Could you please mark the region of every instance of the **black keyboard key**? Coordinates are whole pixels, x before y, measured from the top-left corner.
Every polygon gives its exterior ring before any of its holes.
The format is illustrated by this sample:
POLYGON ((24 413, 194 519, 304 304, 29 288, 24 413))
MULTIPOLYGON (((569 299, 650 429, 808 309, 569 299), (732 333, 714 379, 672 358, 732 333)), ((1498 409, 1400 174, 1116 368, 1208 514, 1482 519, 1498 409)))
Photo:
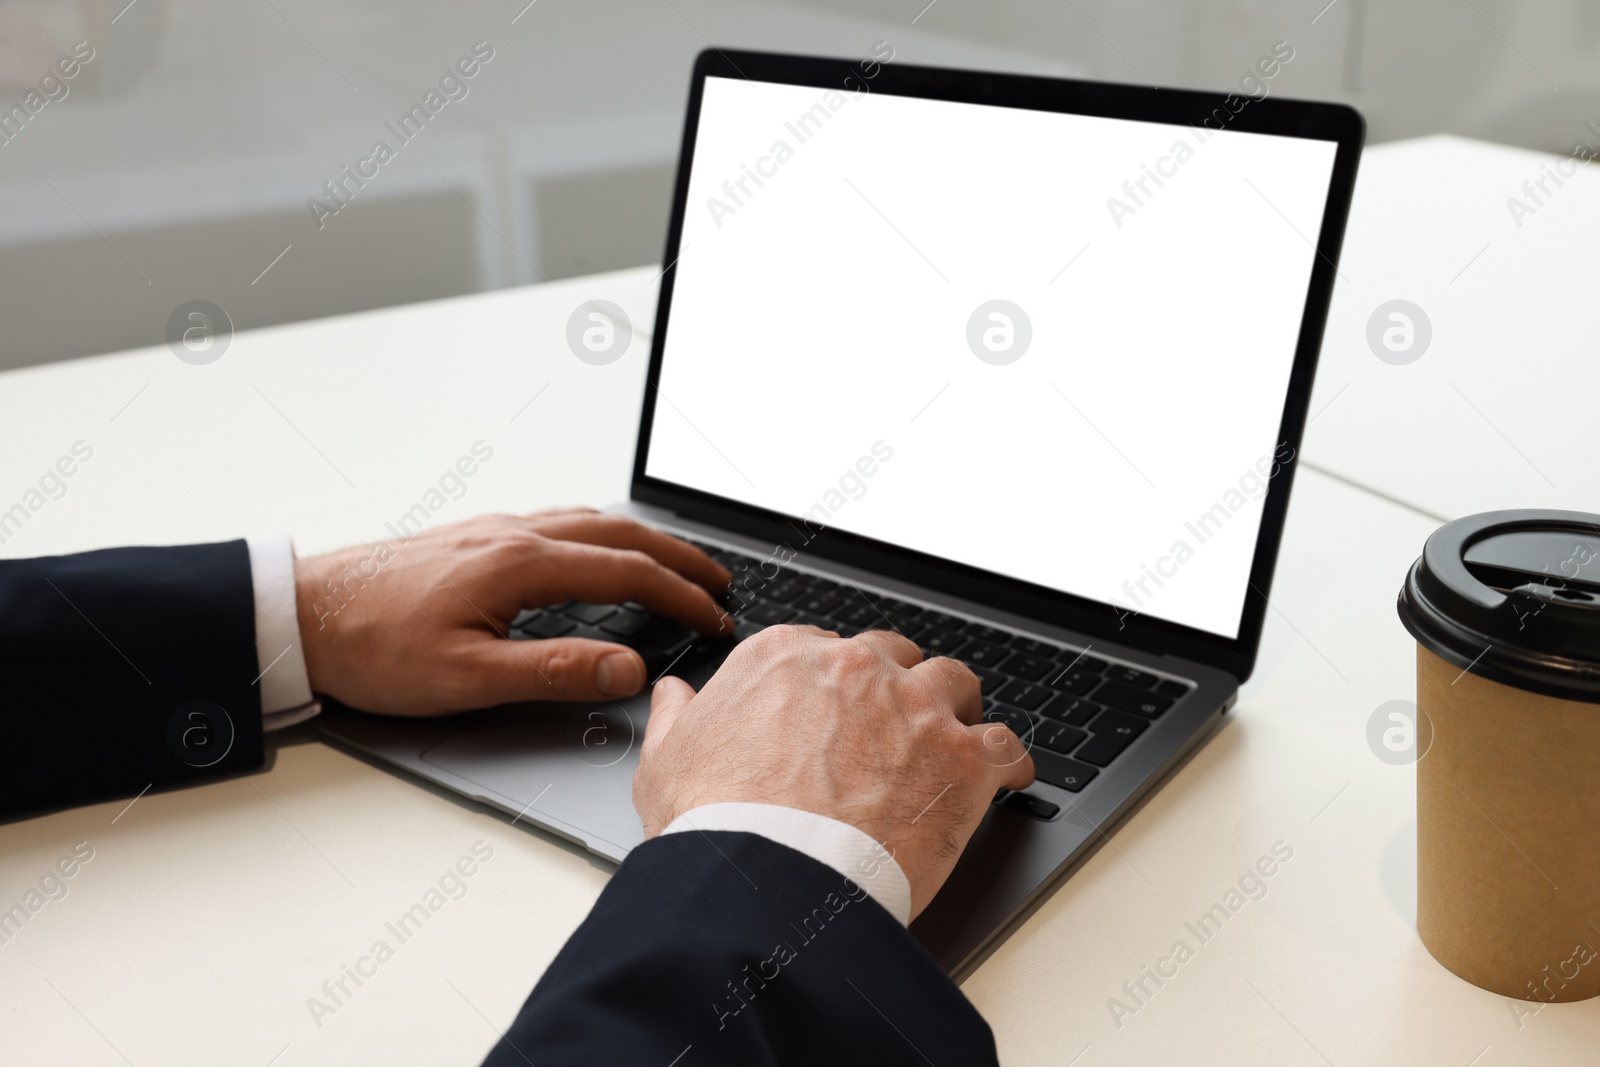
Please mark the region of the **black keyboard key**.
POLYGON ((566 608, 564 614, 576 621, 592 625, 600 623, 618 611, 617 605, 603 604, 590 604, 578 603, 566 608))
POLYGON ((1086 695, 1096 686, 1102 682, 1102 675, 1078 669, 1079 668, 1064 668, 1046 680, 1046 684, 1061 692, 1081 696, 1086 695))
POLYGON ((984 713, 984 721, 1003 724, 1007 726, 1022 739, 1026 739, 1032 727, 1032 720, 1023 710, 1004 704, 997 704, 984 713))
POLYGON ((1066 649, 1056 657, 1063 667, 1068 667, 1092 673, 1103 673, 1110 665, 1107 661, 1091 655, 1066 649))
POLYGON ((601 629, 622 638, 634 637, 648 626, 650 618, 647 614, 623 609, 601 623, 601 629))
POLYGON ((920 620, 917 616, 906 612, 891 610, 886 614, 895 629, 908 635, 914 632, 920 633, 929 629, 928 624, 920 620))
POLYGON ((929 658, 936 656, 954 656, 968 643, 968 639, 961 635, 933 627, 918 640, 925 656, 929 658))
POLYGON ((688 651, 693 645, 693 641, 686 641, 675 648, 640 650, 645 664, 647 678, 653 682, 670 669, 677 671, 684 666, 684 661, 689 659, 688 651))
POLYGON ((628 643, 641 651, 648 648, 661 649, 678 647, 695 636, 693 631, 672 620, 659 617, 651 617, 644 628, 635 634, 628 643))
POLYGON ((1004 644, 1008 642, 1012 636, 1009 632, 975 622, 965 624, 963 632, 976 640, 987 643, 1004 644))
POLYGON ((873 620, 881 619, 880 614, 869 605, 857 600, 853 602, 847 602, 844 606, 833 613, 831 618, 840 623, 862 629, 866 628, 873 620))
POLYGON ((1090 723, 1091 738, 1075 752, 1076 758, 1098 766, 1106 766, 1119 755, 1141 734, 1149 727, 1147 722, 1115 710, 1108 709, 1090 723))
POLYGON ((1022 636, 1017 636, 1011 639, 1010 646, 1014 650, 1045 658, 1052 658, 1060 654, 1063 650, 1060 646, 1022 636))
POLYGON ((797 613, 791 608, 782 604, 760 603, 745 613, 745 618, 754 623, 762 626, 781 624, 793 619, 797 613))
POLYGON ((1084 730, 1051 720, 1044 720, 1036 727, 1033 737, 1033 744, 1064 755, 1069 754, 1090 735, 1084 730))
POLYGON ((1103 705, 1085 698, 1064 694, 1060 694, 1039 709, 1040 714, 1072 726, 1084 726, 1105 709, 1103 705))
POLYGON ((865 594, 858 590, 851 590, 848 595, 848 600, 866 612, 873 618, 882 620, 888 617, 883 600, 872 594, 865 594))
POLYGON ((802 612, 814 615, 827 616, 840 608, 844 603, 843 599, 833 593, 812 591, 795 603, 795 607, 802 612))
POLYGON ((951 631, 960 631, 962 627, 966 625, 968 621, 959 617, 931 609, 927 609, 923 614, 922 619, 932 626, 951 631))
POLYGON ((1039 681, 1050 673, 1058 671, 1057 665, 1051 660, 1023 652, 1012 655, 1005 663, 1004 672, 1014 677, 1032 681, 1039 681))
POLYGON ((1048 714, 1050 709, 1056 705, 1076 698, 1066 694, 1057 693, 1052 690, 1051 694, 1041 706, 1032 712, 1036 717, 1042 715, 1048 714))
POLYGON ((1108 708, 1089 723, 1088 727, 1091 733, 1097 734, 1114 730, 1130 732, 1135 735, 1144 732, 1150 725, 1148 721, 1137 716, 1130 715, 1114 708, 1108 708))
POLYGON ((577 638, 611 642, 615 642, 615 636, 594 626, 580 624, 563 636, 577 638))
POLYGON ((892 617, 897 613, 913 618, 919 616, 922 610, 919 606, 896 598, 879 596, 874 598, 877 608, 892 617))
POLYGON ((998 700, 1031 711, 1036 710, 1046 703, 1054 694, 1048 687, 1020 680, 1012 680, 995 695, 998 700))
POLYGON ((1042 820, 1050 820, 1061 810, 1059 806, 1049 801, 1021 792, 1011 792, 1001 803, 1001 807, 1042 820))
POLYGON ((963 650, 960 658, 971 665, 993 669, 1009 656, 1009 652, 999 645, 977 640, 963 650))
POLYGON ((1173 698, 1145 689, 1113 681, 1107 681, 1093 692, 1094 699, 1111 707, 1138 714, 1147 718, 1154 718, 1165 712, 1174 703, 1173 698))
POLYGON ((760 599, 775 602, 786 603, 796 600, 802 595, 810 591, 805 584, 790 578, 785 578, 758 588, 756 592, 760 599))
POLYGON ((1036 748, 1032 752, 1036 775, 1039 780, 1070 792, 1079 792, 1098 775, 1098 769, 1085 763, 1036 748))
POLYGON ((1165 679, 1156 684, 1156 692, 1175 699, 1180 698, 1188 693, 1189 688, 1176 680, 1165 679))
POLYGON ((545 613, 541 614, 523 624, 519 629, 524 633, 532 637, 548 639, 563 636, 573 629, 575 624, 562 616, 545 613))
POLYGON ((880 630, 891 630, 913 640, 917 639, 920 635, 929 630, 929 627, 901 612, 886 612, 881 601, 876 608, 870 610, 870 615, 862 625, 865 629, 880 630))
POLYGON ((1107 673, 1108 678, 1123 683, 1148 688, 1154 687, 1159 680, 1156 675, 1131 667, 1118 665, 1111 668, 1107 673))
POLYGON ((909 636, 913 636, 926 631, 927 626, 901 613, 884 612, 880 605, 867 608, 860 623, 865 629, 891 630, 909 636))

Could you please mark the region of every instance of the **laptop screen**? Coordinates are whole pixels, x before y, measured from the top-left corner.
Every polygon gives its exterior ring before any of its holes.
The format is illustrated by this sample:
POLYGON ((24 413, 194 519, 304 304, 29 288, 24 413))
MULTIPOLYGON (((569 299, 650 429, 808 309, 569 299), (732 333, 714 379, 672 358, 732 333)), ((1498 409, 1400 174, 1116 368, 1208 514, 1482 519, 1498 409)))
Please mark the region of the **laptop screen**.
POLYGON ((1337 142, 709 76, 704 85, 645 473, 651 477, 1233 639, 1238 633, 1269 480, 1294 455, 1278 434, 1336 155, 1337 142))

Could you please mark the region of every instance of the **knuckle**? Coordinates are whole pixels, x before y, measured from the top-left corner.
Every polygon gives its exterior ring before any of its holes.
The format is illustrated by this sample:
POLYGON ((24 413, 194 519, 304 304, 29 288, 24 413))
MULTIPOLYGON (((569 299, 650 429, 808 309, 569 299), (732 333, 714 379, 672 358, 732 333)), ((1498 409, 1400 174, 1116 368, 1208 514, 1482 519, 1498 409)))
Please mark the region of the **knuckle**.
POLYGON ((487 536, 514 537, 532 532, 532 528, 525 520, 508 513, 496 513, 488 515, 480 516, 474 523, 477 530, 487 536))
POLYGON ((766 628, 757 636, 767 638, 767 643, 787 649, 800 644, 806 636, 806 631, 797 626, 785 624, 766 628))
POLYGON ((931 671, 924 675, 930 689, 941 703, 952 706, 958 703, 966 693, 979 691, 981 684, 974 672, 966 665, 954 660, 940 657, 929 661, 931 671))
POLYGON ((622 559, 625 565, 631 568, 643 570, 656 571, 661 569, 660 564, 649 554, 639 549, 632 548, 622 550, 622 559))
POLYGON ((575 688, 585 683, 584 674, 585 657, 575 650, 559 646, 543 650, 543 654, 536 657, 531 661, 552 687, 559 689, 575 688))
POLYGON ((830 650, 839 665, 849 670, 864 670, 877 666, 881 661, 881 655, 866 642, 852 639, 839 642, 836 650, 830 650))
POLYGON ((953 680, 964 683, 968 682, 975 683, 979 682, 977 675, 968 664, 947 656, 940 656, 929 662, 938 664, 939 669, 951 676, 953 680))
POLYGON ((742 663, 747 660, 761 661, 769 665, 782 656, 784 650, 792 646, 797 636, 790 627, 780 626, 770 626, 738 643, 728 657, 730 661, 737 660, 742 663))
POLYGON ((965 755, 981 762, 987 762, 987 757, 994 753, 1001 752, 1019 741, 1009 727, 1001 723, 985 722, 980 724, 976 730, 963 731, 966 735, 965 755))

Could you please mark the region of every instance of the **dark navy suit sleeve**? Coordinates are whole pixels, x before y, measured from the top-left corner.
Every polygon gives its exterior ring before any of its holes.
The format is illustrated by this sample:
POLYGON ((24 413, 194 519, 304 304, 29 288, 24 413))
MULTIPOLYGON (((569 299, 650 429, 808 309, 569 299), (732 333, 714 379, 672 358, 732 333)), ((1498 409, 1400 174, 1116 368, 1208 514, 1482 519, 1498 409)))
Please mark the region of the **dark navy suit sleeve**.
POLYGON ((261 765, 263 754, 251 571, 246 543, 242 541, 197 546, 111 549, 66 556, 0 561, 0 795, 0 815, 108 798, 261 765))
POLYGON ((858 885, 806 855, 752 833, 687 832, 657 838, 635 848, 539 982, 509 1031, 489 1055, 485 1067, 573 1067, 596 1064, 717 1065, 929 1064, 980 1067, 998 1063, 992 1035, 985 1021, 914 938, 858 885))

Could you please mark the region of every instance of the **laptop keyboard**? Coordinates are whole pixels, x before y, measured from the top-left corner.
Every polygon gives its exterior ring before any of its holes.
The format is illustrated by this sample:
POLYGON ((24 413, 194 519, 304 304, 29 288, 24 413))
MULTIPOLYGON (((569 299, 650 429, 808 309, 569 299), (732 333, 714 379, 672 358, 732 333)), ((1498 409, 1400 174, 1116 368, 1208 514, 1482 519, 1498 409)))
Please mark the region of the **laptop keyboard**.
MULTIPOLYGON (((512 626, 513 638, 583 637, 624 643, 642 654, 650 680, 722 658, 732 644, 775 624, 811 624, 848 637, 870 629, 893 629, 918 644, 925 656, 945 655, 966 663, 982 682, 984 719, 1009 725, 1032 753, 1038 778, 1069 792, 1078 793, 1193 687, 1188 684, 1090 654, 1087 650, 1049 642, 776 564, 720 547, 689 540, 733 573, 733 582, 720 602, 737 623, 733 638, 705 638, 671 620, 652 615, 638 604, 604 605, 573 602, 520 613, 512 626)), ((1004 792, 996 800, 1040 818, 1053 817, 1057 807, 1038 797, 1011 797, 1004 792)))

